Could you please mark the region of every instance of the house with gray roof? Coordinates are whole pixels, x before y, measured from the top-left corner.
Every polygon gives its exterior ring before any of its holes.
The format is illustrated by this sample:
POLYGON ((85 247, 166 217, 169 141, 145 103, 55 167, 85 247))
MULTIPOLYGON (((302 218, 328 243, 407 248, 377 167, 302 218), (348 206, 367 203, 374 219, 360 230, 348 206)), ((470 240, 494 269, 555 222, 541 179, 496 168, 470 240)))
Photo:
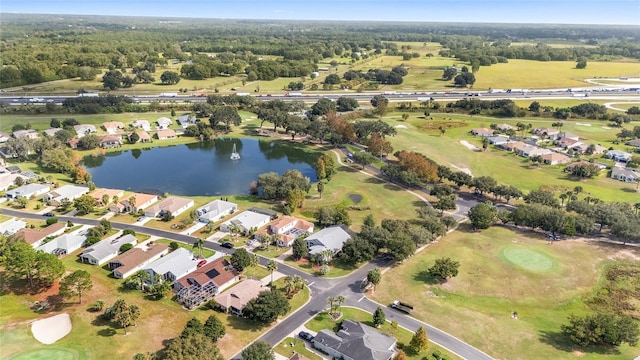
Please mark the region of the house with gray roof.
POLYGON ((613 166, 611 173, 611 178, 621 181, 633 183, 640 181, 640 171, 635 169, 618 166, 613 166))
POLYGON ((53 254, 60 257, 64 256, 77 250, 84 244, 86 240, 86 236, 78 233, 68 233, 70 234, 65 234, 53 239, 50 241, 38 247, 36 250, 44 251, 44 252, 53 254))
POLYGON ((87 134, 94 133, 97 131, 95 126, 90 124, 78 124, 80 125, 75 125, 73 126, 76 133, 79 138, 83 137, 87 134))
POLYGON ((189 115, 185 115, 178 117, 177 121, 183 129, 185 129, 190 126, 196 124, 197 119, 194 115, 188 114, 189 115))
POLYGON ((199 218, 198 219, 199 221, 204 223, 215 222, 221 220, 224 216, 232 214, 237 211, 237 204, 221 200, 215 200, 211 202, 200 207, 196 209, 196 214, 199 218))
POLYGON ((316 336, 313 341, 314 348, 318 349, 328 354, 333 358, 338 358, 348 360, 389 360, 395 357, 397 341, 396 339, 362 323, 347 319, 342 322, 339 332, 335 333, 326 329, 321 330, 316 336))
POLYGON ((28 199, 29 198, 37 196, 46 193, 50 190, 50 186, 45 184, 37 184, 28 184, 17 188, 12 190, 6 191, 5 196, 8 198, 14 199, 18 197, 22 196, 28 199))
POLYGON ((192 199, 175 197, 169 197, 150 207, 145 210, 145 216, 150 217, 155 217, 160 216, 168 212, 173 216, 177 216, 185 211, 194 205, 194 201, 192 199))
POLYGON ((605 153, 605 158, 611 159, 618 162, 627 162, 631 159, 632 155, 632 154, 623 151, 617 150, 610 150, 605 153))
POLYGON ((220 231, 225 232, 231 232, 232 227, 236 225, 241 233, 247 233, 251 229, 258 229, 266 224, 270 221, 271 217, 268 215, 262 214, 252 211, 247 210, 222 223, 220 226, 220 231))
POLYGON ((492 136, 488 137, 489 143, 493 145, 497 145, 504 144, 510 141, 508 137, 504 136, 498 136, 500 135, 496 136, 492 136))
POLYGON ((121 247, 126 244, 130 244, 134 247, 137 243, 137 238, 129 233, 118 238, 112 239, 105 239, 82 251, 80 255, 80 260, 84 263, 95 265, 101 265, 118 255, 121 247))
POLYGON ((168 129, 170 125, 171 127, 172 121, 172 120, 166 117, 161 117, 157 119, 156 122, 158 125, 157 129, 158 127, 159 130, 168 129))
POLYGON ((164 279, 162 280, 173 282, 190 273, 196 270, 199 260, 195 258, 192 252, 184 248, 178 248, 172 252, 149 264, 145 269, 150 275, 149 283, 154 283, 158 277, 164 279))
POLYGON ((131 123, 131 126, 135 128, 141 129, 148 132, 149 131, 151 131, 151 127, 149 121, 147 120, 138 119, 140 120, 136 120, 131 123))
POLYGON ((304 239, 309 250, 309 256, 321 253, 326 250, 330 250, 335 254, 341 250, 346 241, 352 238, 352 234, 345 225, 337 225, 335 226, 328 227, 310 235, 304 239))
POLYGON ((57 132, 63 130, 62 128, 50 128, 43 131, 43 132, 46 136, 53 137, 54 137, 57 132))

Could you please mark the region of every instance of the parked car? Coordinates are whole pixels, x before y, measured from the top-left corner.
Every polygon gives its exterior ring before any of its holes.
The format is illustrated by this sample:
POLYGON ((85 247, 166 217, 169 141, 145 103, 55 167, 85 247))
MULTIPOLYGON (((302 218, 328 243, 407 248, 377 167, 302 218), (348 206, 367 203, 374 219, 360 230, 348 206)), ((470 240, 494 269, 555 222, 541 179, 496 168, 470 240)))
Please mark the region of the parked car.
POLYGON ((145 217, 143 216, 140 217, 136 220, 139 222, 145 220, 145 217))
POLYGON ((302 331, 297 335, 302 339, 311 342, 313 341, 315 337, 309 333, 304 331, 302 331))
POLYGON ((206 260, 202 260, 198 262, 197 266, 198 268, 203 266, 207 264, 207 260, 205 259, 206 260))
POLYGON ((232 249, 234 248, 233 244, 232 244, 229 242, 224 242, 220 245, 223 247, 228 249, 232 249))
POLYGON ((56 215, 52 212, 48 212, 44 214, 42 215, 44 216, 49 217, 53 217, 56 215))

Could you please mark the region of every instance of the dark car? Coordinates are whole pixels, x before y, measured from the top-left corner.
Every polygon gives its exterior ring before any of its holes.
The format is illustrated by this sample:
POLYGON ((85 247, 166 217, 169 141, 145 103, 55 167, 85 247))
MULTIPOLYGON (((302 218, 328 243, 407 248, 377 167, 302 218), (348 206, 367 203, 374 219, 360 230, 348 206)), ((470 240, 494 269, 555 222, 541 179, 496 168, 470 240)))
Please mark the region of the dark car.
POLYGON ((225 242, 221 244, 221 246, 228 249, 232 249, 234 248, 233 244, 232 244, 229 242, 225 242))
POLYGON ((53 217, 56 215, 52 212, 46 212, 48 213, 44 213, 43 216, 49 217, 53 217))
POLYGON ((311 342, 314 340, 314 336, 307 332, 303 331, 302 331, 297 335, 302 339, 311 342))

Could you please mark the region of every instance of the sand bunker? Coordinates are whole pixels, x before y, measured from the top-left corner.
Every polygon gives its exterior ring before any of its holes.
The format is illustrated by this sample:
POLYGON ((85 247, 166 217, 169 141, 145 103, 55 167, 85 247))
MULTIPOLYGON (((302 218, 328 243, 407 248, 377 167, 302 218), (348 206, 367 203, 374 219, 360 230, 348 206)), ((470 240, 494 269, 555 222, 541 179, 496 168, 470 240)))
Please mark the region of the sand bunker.
POLYGON ((72 327, 71 320, 69 314, 64 313, 55 316, 40 320, 35 321, 32 323, 31 330, 36 340, 44 344, 52 344, 67 335, 71 331, 72 327))
POLYGON ((395 128, 403 129, 407 129, 407 126, 405 125, 396 125, 395 128))
POLYGON ((480 151, 480 149, 474 145, 472 144, 471 144, 465 140, 460 140, 460 144, 464 145, 464 146, 473 151, 480 151))

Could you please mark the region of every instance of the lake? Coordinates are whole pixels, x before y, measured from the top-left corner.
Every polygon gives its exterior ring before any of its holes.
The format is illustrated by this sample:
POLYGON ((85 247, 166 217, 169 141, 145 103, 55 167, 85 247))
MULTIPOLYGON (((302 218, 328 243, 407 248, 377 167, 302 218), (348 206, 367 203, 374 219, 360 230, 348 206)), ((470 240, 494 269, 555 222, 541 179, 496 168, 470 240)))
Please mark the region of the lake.
POLYGON ((104 156, 88 156, 83 159, 83 165, 92 176, 92 180, 98 187, 122 189, 130 191, 137 191, 150 189, 173 194, 186 196, 248 194, 251 181, 257 180, 258 175, 267 172, 276 172, 281 175, 287 170, 296 169, 313 181, 317 180, 311 164, 315 157, 304 151, 282 142, 247 139, 235 139, 227 138, 183 145, 127 150, 108 153, 104 156), (230 160, 234 143, 241 160, 230 160))

